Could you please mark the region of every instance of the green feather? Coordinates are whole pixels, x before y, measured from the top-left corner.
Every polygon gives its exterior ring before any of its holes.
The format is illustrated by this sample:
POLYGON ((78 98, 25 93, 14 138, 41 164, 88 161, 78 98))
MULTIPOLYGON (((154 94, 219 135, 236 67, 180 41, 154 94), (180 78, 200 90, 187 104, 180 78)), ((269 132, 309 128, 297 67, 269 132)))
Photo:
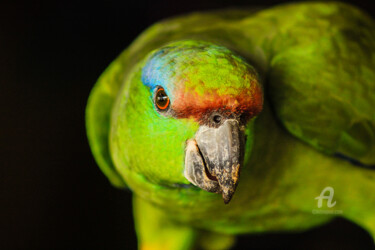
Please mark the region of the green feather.
MULTIPOLYGON (((333 219, 335 211, 342 211, 340 215, 364 227, 375 239, 375 197, 370 195, 375 188, 375 171, 369 168, 360 168, 334 155, 339 153, 367 165, 375 165, 375 23, 369 16, 354 7, 341 3, 302 3, 283 5, 264 10, 233 10, 191 14, 159 22, 145 31, 115 60, 99 79, 90 96, 86 112, 87 133, 94 156, 102 170, 115 186, 129 186, 135 193, 135 210, 136 226, 142 248, 162 249, 168 246, 172 249, 190 249, 195 243, 208 247, 207 240, 216 241, 226 248, 233 242, 232 235, 244 233, 256 233, 285 230, 304 230, 333 219), (246 126, 247 140, 244 163, 241 172, 241 179, 233 199, 229 205, 224 205, 219 195, 191 186, 184 173, 185 140, 193 138, 199 126, 199 122, 190 118, 182 119, 161 115, 155 110, 150 89, 142 83, 142 70, 151 55, 165 46, 182 40, 191 42, 204 41, 226 47, 243 58, 255 68, 263 85, 265 101, 263 111, 246 126), (315 199, 327 185, 335 188, 336 207, 327 209, 332 214, 319 216, 311 212, 318 207, 315 199)), ((199 82, 200 76, 189 73, 194 82, 199 82)), ((217 84, 216 78, 209 73, 206 78, 217 84)), ((199 91, 203 93, 208 90, 203 85, 199 91)), ((225 86, 230 86, 230 81, 224 81, 225 86)))

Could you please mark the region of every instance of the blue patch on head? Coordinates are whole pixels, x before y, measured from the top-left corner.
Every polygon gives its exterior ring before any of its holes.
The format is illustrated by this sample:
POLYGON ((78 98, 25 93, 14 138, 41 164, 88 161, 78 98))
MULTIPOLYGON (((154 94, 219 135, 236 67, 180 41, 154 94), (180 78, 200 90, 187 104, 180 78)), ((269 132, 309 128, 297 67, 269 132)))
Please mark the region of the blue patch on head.
POLYGON ((163 87, 169 97, 169 98, 173 98, 171 95, 174 89, 172 77, 174 74, 174 66, 173 68, 174 62, 169 54, 163 48, 155 53, 150 57, 145 65, 142 70, 142 81, 145 86, 149 87, 151 92, 154 92, 156 87, 159 86, 163 87))
POLYGON ((145 86, 149 87, 151 92, 154 92, 156 87, 159 86, 163 87, 170 99, 173 102, 176 85, 182 76, 188 73, 186 66, 191 66, 199 61, 199 58, 194 60, 195 56, 199 57, 199 53, 211 55, 210 54, 218 51, 225 55, 230 55, 231 53, 227 48, 203 41, 184 40, 186 41, 178 41, 168 45, 167 46, 156 51, 151 54, 142 70, 142 81, 145 86), (180 78, 176 79, 178 75, 180 78))

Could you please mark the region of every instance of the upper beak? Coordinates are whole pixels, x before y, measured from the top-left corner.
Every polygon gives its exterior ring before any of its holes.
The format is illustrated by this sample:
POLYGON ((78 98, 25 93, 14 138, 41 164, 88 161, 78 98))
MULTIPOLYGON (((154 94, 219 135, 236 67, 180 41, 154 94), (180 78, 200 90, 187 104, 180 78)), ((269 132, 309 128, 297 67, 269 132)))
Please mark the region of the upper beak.
POLYGON ((202 126, 198 129, 194 139, 188 140, 186 148, 185 163, 185 177, 193 184, 209 192, 221 193, 225 204, 229 203, 234 193, 239 180, 240 168, 243 162, 243 155, 245 142, 244 129, 240 126, 238 121, 234 119, 229 119, 217 128, 202 126))

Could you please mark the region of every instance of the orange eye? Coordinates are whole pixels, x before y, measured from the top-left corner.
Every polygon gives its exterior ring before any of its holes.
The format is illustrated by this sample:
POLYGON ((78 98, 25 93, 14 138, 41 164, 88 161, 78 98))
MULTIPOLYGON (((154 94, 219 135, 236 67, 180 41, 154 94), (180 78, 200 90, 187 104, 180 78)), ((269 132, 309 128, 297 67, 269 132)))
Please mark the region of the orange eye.
POLYGON ((163 88, 159 88, 156 93, 155 98, 155 103, 158 109, 162 110, 166 110, 168 108, 169 104, 169 98, 165 92, 163 88))

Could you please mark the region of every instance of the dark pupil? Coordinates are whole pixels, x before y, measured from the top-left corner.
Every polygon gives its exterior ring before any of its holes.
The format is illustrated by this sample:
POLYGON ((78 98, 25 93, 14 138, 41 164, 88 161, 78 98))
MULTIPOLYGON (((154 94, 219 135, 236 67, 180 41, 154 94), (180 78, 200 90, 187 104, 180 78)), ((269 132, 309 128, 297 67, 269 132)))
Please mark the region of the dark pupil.
POLYGON ((158 92, 157 95, 156 99, 157 103, 161 106, 163 106, 167 103, 168 99, 168 97, 164 91, 162 90, 158 92))

